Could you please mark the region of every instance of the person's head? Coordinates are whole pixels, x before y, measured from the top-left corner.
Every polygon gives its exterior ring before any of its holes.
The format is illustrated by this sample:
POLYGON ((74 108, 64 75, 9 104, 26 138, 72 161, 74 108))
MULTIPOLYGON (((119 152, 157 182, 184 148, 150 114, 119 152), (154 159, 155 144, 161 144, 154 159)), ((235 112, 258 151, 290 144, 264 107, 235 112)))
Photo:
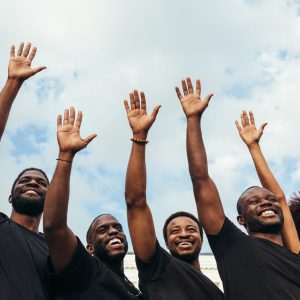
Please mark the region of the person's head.
POLYGON ((124 234, 122 226, 116 218, 109 214, 103 214, 96 217, 92 222, 88 230, 86 235, 87 245, 87 249, 89 253, 98 257, 101 261, 106 262, 112 264, 121 263, 123 260, 128 250, 128 246, 125 233, 124 234))
POLYGON ((198 219, 193 215, 187 212, 180 211, 173 214, 166 219, 163 229, 163 234, 165 241, 166 245, 170 251, 171 255, 178 258, 191 263, 198 259, 199 254, 202 246, 203 238, 203 230, 198 219))
POLYGON ((298 234, 299 240, 300 238, 300 192, 296 193, 294 193, 291 197, 289 203, 289 207, 295 224, 298 234))
POLYGON ((49 181, 47 176, 43 170, 32 167, 25 169, 18 175, 13 184, 11 189, 11 193, 9 197, 9 201, 12 205, 15 212, 25 215, 33 217, 37 217, 42 213, 44 208, 45 196, 49 185, 49 181))
POLYGON ((237 205, 238 216, 237 219, 240 225, 243 225, 249 234, 252 233, 263 233, 280 234, 283 224, 283 215, 282 210, 278 201, 276 197, 273 193, 266 189, 261 187, 256 186, 252 186, 244 191, 238 200, 237 205))

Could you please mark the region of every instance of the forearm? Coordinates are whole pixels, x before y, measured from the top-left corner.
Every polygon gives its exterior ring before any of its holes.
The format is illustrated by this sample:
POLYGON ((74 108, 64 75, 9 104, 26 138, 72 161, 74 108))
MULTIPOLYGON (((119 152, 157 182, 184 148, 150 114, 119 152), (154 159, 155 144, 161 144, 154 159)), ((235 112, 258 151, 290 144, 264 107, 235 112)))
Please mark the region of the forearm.
POLYGON ((5 85, 0 94, 0 139, 1 139, 7 122, 10 110, 14 100, 18 93, 18 92, 22 85, 22 81, 14 79, 8 79, 5 85))

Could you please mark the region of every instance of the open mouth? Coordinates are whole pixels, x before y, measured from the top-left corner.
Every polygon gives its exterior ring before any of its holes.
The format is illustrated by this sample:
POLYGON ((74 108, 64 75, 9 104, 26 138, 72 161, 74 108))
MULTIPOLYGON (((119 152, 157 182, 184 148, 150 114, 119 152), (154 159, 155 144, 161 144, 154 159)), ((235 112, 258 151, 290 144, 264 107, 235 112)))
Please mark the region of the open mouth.
POLYGON ((107 242, 107 246, 111 247, 112 248, 119 248, 124 246, 124 245, 123 241, 119 238, 114 238, 112 239, 107 242))
POLYGON ((277 212, 273 210, 269 209, 267 210, 265 210, 259 214, 260 216, 265 217, 269 217, 277 215, 277 212))
POLYGON ((178 241, 180 242, 176 242, 176 246, 178 246, 182 248, 187 248, 191 247, 194 243, 193 241, 178 241))
POLYGON ((23 195, 32 196, 40 196, 39 193, 38 194, 35 190, 31 189, 28 189, 22 192, 23 195))

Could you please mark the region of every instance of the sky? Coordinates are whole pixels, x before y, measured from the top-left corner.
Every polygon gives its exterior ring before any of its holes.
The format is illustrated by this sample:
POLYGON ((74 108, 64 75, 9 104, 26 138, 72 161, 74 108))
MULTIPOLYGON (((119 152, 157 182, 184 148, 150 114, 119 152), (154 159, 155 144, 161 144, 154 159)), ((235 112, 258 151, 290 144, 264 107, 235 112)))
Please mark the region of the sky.
MULTIPOLYGON (((128 234, 124 196, 125 174, 131 146, 131 132, 122 102, 134 88, 145 92, 150 112, 156 103, 163 105, 150 131, 147 149, 147 197, 154 219, 158 239, 163 244, 162 229, 165 219, 173 212, 183 210, 196 213, 186 156, 185 143, 186 121, 174 88, 187 76, 202 81, 202 95, 213 92, 214 96, 202 119, 202 128, 209 164, 209 172, 218 187, 226 215, 232 220, 236 219, 236 202, 240 194, 249 186, 259 184, 250 156, 234 125, 242 110, 253 110, 257 124, 268 123, 261 141, 261 146, 271 168, 288 198, 292 193, 300 190, 300 145, 298 141, 300 78, 300 0, 238 0, 216 1, 191 0, 187 2, 176 0, 157 1, 125 0, 46 0, 8 1, 0 0, 2 4, 0 12, 0 86, 6 84, 10 45, 29 41, 39 49, 32 66, 44 65, 48 68, 27 81, 23 86, 14 103, 0 147, 0 210, 9 215, 12 208, 7 201, 13 181, 22 169, 33 166, 41 168, 51 177, 54 171, 58 150, 56 135, 56 116, 71 105, 83 112, 82 137, 97 132, 97 138, 74 159, 72 175, 68 222, 73 231, 85 242, 85 233, 92 219, 100 213, 111 213, 119 219, 128 234)), ((209 252, 210 248, 205 241, 202 252, 209 252)))

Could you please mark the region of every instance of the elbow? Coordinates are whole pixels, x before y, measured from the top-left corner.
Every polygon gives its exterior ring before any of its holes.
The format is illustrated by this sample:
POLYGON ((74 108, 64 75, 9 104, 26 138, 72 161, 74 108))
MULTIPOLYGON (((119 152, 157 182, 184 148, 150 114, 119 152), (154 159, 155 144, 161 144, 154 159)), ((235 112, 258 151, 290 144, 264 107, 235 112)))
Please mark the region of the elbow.
POLYGON ((207 182, 209 179, 209 175, 207 174, 200 173, 196 174, 192 174, 190 175, 192 183, 195 184, 199 184, 207 182))
POLYGON ((142 208, 146 206, 146 192, 142 192, 136 193, 125 192, 125 195, 126 205, 128 209, 135 208, 142 208))

